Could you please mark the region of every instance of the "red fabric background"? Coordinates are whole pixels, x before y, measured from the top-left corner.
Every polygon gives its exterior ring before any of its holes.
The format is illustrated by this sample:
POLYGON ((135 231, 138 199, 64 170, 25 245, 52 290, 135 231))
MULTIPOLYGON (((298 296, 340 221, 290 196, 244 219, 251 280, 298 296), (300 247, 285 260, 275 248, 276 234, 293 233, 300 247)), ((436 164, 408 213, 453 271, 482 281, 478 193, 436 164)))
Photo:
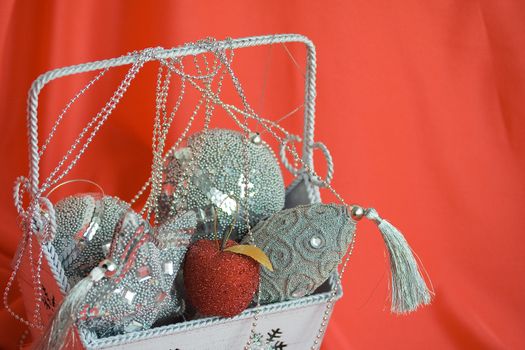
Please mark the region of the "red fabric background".
MULTIPOLYGON (((48 1, 4 0, 0 6, 1 83, 0 88, 1 170, 0 174, 1 260, 0 283, 4 285, 10 270, 9 263, 19 237, 10 188, 16 176, 27 173, 25 130, 25 100, 30 83, 37 75, 52 68, 120 55, 132 50, 152 46, 169 47, 208 36, 220 38, 284 32, 298 32, 311 37, 318 47, 318 100, 316 137, 330 147, 336 164, 335 186, 349 201, 376 206, 383 215, 401 227, 430 274, 437 295, 433 305, 405 318, 388 314, 386 265, 383 244, 373 224, 361 223, 354 254, 344 279, 345 296, 337 305, 324 342, 324 349, 422 348, 525 348, 524 257, 525 137, 525 3, 521 1, 383 1, 379 0, 325 1, 48 1)), ((91 156, 83 161, 77 173, 101 183, 108 192, 130 198, 145 178, 148 168, 136 168, 140 164, 148 164, 151 129, 138 122, 146 118, 150 126, 153 93, 131 92, 122 109, 102 133, 116 132, 125 142, 96 141, 91 156)), ((267 94, 263 111, 284 114, 287 100, 297 101, 301 98, 300 80, 292 78, 296 72, 286 69, 277 73, 289 78, 290 85, 278 86, 267 94)), ((84 79, 60 84, 44 94, 39 117, 52 119, 84 79)), ((16 345, 23 328, 2 309, 0 347, 8 350, 16 345)), ((257 100, 261 83, 248 83, 253 95, 257 100)), ((241 62, 239 70, 250 73, 250 59, 241 62)), ((254 81, 262 76, 262 65, 252 71, 254 81)), ((10 301, 19 310, 21 305, 15 294, 10 301)), ((97 102, 96 95, 87 98, 86 104, 97 102)))

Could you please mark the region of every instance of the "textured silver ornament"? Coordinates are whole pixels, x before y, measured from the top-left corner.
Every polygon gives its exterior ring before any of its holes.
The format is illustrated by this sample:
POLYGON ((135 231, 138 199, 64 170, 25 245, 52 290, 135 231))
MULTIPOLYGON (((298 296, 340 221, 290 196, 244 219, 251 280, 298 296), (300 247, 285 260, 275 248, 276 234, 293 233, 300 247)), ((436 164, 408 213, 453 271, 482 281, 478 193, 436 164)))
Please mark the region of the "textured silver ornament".
POLYGON ((315 291, 322 283, 326 281, 339 264, 354 236, 356 222, 351 219, 346 206, 333 204, 311 204, 284 210, 257 224, 252 231, 256 246, 262 249, 268 256, 272 263, 274 271, 266 269, 261 269, 260 302, 265 304, 298 298, 308 295, 315 291))
POLYGON ((60 258, 69 283, 71 287, 84 277, 107 256, 107 245, 111 242, 116 226, 123 216, 129 209, 129 205, 120 199, 95 193, 85 193, 67 197, 57 203, 55 207, 56 214, 57 232, 53 244, 60 258))
POLYGON ((171 219, 155 230, 137 214, 131 211, 126 214, 117 229, 117 240, 113 242, 108 259, 117 265, 117 269, 113 275, 96 282, 87 294, 84 306, 80 312, 81 327, 87 327, 102 337, 148 329, 158 320, 182 313, 183 305, 173 286, 176 275, 182 262, 196 224, 195 212, 187 212, 171 219), (165 268, 166 264, 172 266, 168 272, 165 268))
MULTIPOLYGON (((161 222, 167 219, 175 211, 190 209, 210 213, 201 215, 203 224, 212 222, 214 218, 212 214, 213 208, 217 208, 219 236, 232 225, 235 225, 232 238, 239 238, 247 229, 243 209, 247 207, 251 226, 283 208, 285 192, 283 179, 278 161, 271 149, 257 133, 248 138, 241 132, 223 129, 212 129, 192 135, 188 141, 187 147, 178 150, 169 157, 165 166, 163 192, 159 199, 159 218, 161 222)), ((195 238, 213 237, 213 230, 209 229, 199 231, 195 238)))

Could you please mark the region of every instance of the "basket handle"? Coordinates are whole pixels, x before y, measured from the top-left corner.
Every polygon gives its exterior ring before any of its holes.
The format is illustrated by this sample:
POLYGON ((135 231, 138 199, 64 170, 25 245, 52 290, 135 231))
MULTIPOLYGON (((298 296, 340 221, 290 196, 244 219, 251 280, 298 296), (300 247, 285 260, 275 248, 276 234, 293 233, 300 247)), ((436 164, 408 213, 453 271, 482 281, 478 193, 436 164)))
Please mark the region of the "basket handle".
MULTIPOLYGON (((29 189, 32 201, 36 199, 39 189, 39 166, 40 160, 38 140, 38 98, 40 92, 46 84, 55 79, 70 75, 131 64, 137 60, 137 55, 126 55, 120 57, 64 67, 49 71, 39 76, 32 84, 28 94, 27 118, 28 132, 29 158, 30 167, 29 172, 29 189)), ((302 156, 303 162, 311 167, 313 166, 313 151, 315 103, 316 91, 316 55, 314 43, 305 36, 297 34, 276 34, 274 35, 256 36, 215 42, 218 48, 231 49, 292 42, 304 43, 307 48, 307 63, 305 79, 305 95, 303 143, 302 156)), ((200 46, 193 44, 169 49, 162 49, 156 52, 156 58, 148 57, 145 61, 151 61, 160 58, 173 58, 204 53, 206 50, 200 46)))

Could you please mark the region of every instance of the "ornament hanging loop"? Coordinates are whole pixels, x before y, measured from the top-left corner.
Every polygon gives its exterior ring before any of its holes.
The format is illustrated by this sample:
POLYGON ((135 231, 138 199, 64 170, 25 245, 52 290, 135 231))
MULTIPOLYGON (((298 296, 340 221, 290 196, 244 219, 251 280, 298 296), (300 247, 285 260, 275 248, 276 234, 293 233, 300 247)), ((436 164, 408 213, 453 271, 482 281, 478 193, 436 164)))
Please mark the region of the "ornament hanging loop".
POLYGON ((98 189, 104 198, 105 194, 105 193, 103 189, 100 185, 93 181, 85 179, 73 179, 71 180, 65 181, 57 185, 48 191, 46 197, 48 197, 54 192, 60 188, 66 185, 74 183, 78 183, 78 182, 90 184, 98 188, 98 189))

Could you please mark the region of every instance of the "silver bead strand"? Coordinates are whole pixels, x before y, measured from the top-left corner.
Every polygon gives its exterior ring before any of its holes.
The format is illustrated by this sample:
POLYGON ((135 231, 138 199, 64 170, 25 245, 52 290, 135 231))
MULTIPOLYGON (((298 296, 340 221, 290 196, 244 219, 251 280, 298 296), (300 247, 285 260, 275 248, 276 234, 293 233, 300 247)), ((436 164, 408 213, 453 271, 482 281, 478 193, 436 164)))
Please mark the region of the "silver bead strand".
MULTIPOLYGON (((248 105, 238 79, 232 77, 235 86, 243 102, 246 111, 241 111, 237 108, 224 103, 215 96, 208 90, 200 89, 195 82, 189 81, 192 85, 202 92, 206 94, 226 111, 246 133, 249 130, 247 126, 239 121, 231 110, 232 108, 246 117, 250 117, 257 120, 260 124, 278 140, 283 143, 284 139, 278 136, 269 125, 277 128, 287 136, 290 134, 275 123, 261 118, 254 113, 248 105)), ((302 160, 298 155, 294 146, 285 147, 292 153, 295 162, 300 163, 306 172, 312 176, 319 178, 321 183, 331 191, 342 204, 347 205, 340 195, 335 190, 332 186, 321 178, 306 164, 302 160)), ((323 334, 331 311, 336 294, 336 291, 334 290, 327 304, 321 325, 313 345, 311 349, 316 349, 323 334)), ((352 251, 355 240, 354 238, 347 255, 337 282, 339 285, 352 251)), ((252 323, 252 328, 251 335, 253 331, 257 324, 257 313, 254 317, 255 322, 252 323)), ((251 343, 251 339, 249 339, 244 349, 249 349, 251 343)), ((233 75, 233 70, 225 64, 231 76, 233 75)))
POLYGON ((71 107, 76 100, 80 97, 96 83, 110 68, 109 67, 104 69, 98 74, 87 84, 70 100, 57 118, 46 140, 41 147, 39 152, 39 156, 42 157, 49 144, 51 140, 54 136, 56 132, 58 127, 65 115, 71 107))
POLYGON ((29 233, 24 229, 23 237, 21 244, 21 249, 17 253, 15 260, 14 266, 6 285, 3 295, 3 302, 5 309, 9 312, 12 317, 21 322, 29 327, 37 329, 38 325, 26 319, 14 312, 10 306, 8 302, 8 297, 15 278, 20 267, 27 243, 29 233))
MULTIPOLYGON (((320 340, 324 333, 331 311, 337 291, 337 287, 340 287, 343 275, 346 269, 346 267, 352 253, 355 242, 355 237, 351 243, 347 253, 340 273, 338 274, 337 285, 332 292, 326 306, 321 324, 311 349, 314 350, 318 348, 320 344, 320 340)), ((298 155, 295 147, 291 147, 287 146, 288 150, 292 153, 295 162, 300 163, 307 173, 320 179, 320 182, 331 191, 331 192, 343 205, 348 206, 344 200, 335 190, 331 185, 317 175, 314 170, 309 167, 298 155)), ((245 117, 249 116, 259 121, 259 123, 277 139, 281 142, 285 141, 281 138, 254 113, 248 113, 244 112, 245 117)), ((217 98, 215 101, 220 105, 236 120, 238 124, 241 124, 234 115, 228 108, 225 108, 225 104, 217 98)), ((239 94, 244 96, 238 79, 233 79, 239 94)), ((257 323, 257 312, 254 317, 255 321, 252 323, 251 334, 253 336, 257 323)), ((251 341, 251 336, 244 348, 246 350, 250 349, 251 341)), ((241 97, 246 110, 246 99, 241 97)), ((229 72, 231 76, 233 73, 230 66, 229 72)), ((245 132, 248 126, 244 125, 243 124, 245 132)), ((288 134, 284 129, 280 129, 287 135, 288 134)), ((272 126, 276 126, 277 125, 271 122, 272 126)))
MULTIPOLYGON (((194 172, 196 165, 196 160, 202 149, 202 138, 196 138, 194 143, 193 150, 195 152, 195 156, 190 159, 187 165, 184 169, 181 175, 172 198, 175 198, 178 193, 182 199, 187 198, 189 188, 183 185, 189 181, 189 176, 194 172)), ((187 133, 193 122, 198 111, 204 102, 207 94, 203 94, 200 99, 195 109, 190 117, 190 120, 178 141, 175 144, 167 153, 165 159, 176 150, 183 138, 185 138, 187 133)), ((208 108, 205 113, 205 123, 202 132, 205 133, 208 129, 211 120, 213 109, 208 108)), ((216 73, 220 71, 220 66, 214 66, 212 74, 208 74, 209 83, 205 82, 206 86, 205 91, 211 90, 211 82, 216 73)), ((177 211, 175 205, 175 200, 170 200, 170 208, 169 215, 173 215, 177 211)), ((218 84, 218 93, 221 91, 224 72, 220 76, 218 84)), ((188 80, 192 86, 198 86, 198 84, 194 78, 188 78, 188 80)), ((197 63, 196 67, 200 75, 201 73, 200 66, 197 63)), ((177 70, 172 65, 168 65, 169 68, 175 71, 177 70)))
MULTIPOLYGON (((3 297, 4 306, 13 317, 32 328, 42 328, 40 312, 41 292, 41 280, 40 273, 42 268, 43 252, 44 251, 40 250, 35 267, 35 260, 33 254, 33 245, 32 240, 38 232, 34 231, 32 216, 39 221, 40 215, 40 204, 35 201, 30 204, 29 210, 25 213, 24 234, 22 247, 17 253, 14 266, 5 289, 3 297), (18 315, 8 306, 8 295, 21 264, 26 245, 29 252, 29 259, 35 298, 35 307, 33 313, 33 320, 29 321, 18 315)), ((144 59, 139 59, 137 63, 132 66, 126 77, 105 107, 92 120, 83 130, 70 149, 62 159, 59 164, 43 184, 34 197, 39 198, 47 189, 62 178, 71 170, 82 155, 89 144, 103 123, 107 118, 125 92, 131 81, 144 63, 144 59), (77 155, 69 165, 59 176, 55 177, 60 169, 64 166, 67 160, 79 144, 83 137, 95 123, 99 118, 100 120, 80 150, 77 155)), ((105 75, 105 70, 97 76, 66 105, 51 131, 39 154, 43 154, 48 145, 53 138, 60 123, 66 113, 72 104, 77 99, 103 75, 105 75)), ((48 227, 41 227, 45 231, 48 227)), ((20 188, 19 197, 23 188, 20 188)))
POLYGON ((129 86, 146 61, 146 55, 150 53, 149 52, 143 52, 139 55, 139 59, 132 66, 119 86, 110 99, 102 109, 88 124, 81 132, 73 144, 59 163, 51 173, 43 184, 38 193, 38 198, 51 186, 52 186, 62 179, 74 167, 85 151, 93 139, 121 99, 129 86), (69 158, 77 148, 84 137, 93 126, 93 129, 82 146, 80 148, 76 156, 62 173, 58 174, 69 158))
MULTIPOLYGON (((187 134, 194 121, 194 120, 204 101, 204 97, 201 97, 194 110, 183 132, 175 143, 175 145, 166 153, 162 163, 164 163, 169 156, 180 144, 187 134)), ((165 65, 172 71, 179 75, 184 83, 185 79, 193 81, 193 79, 198 79, 202 78, 202 73, 198 62, 195 57, 194 62, 199 74, 197 77, 186 74, 181 70, 174 67, 169 60, 161 60, 161 63, 165 65)), ((180 96, 172 113, 169 120, 166 124, 170 125, 183 97, 180 96)), ((182 189, 182 199, 186 195, 184 186, 177 186, 175 193, 176 194, 182 189)), ((152 197, 156 212, 158 212, 157 202, 156 200, 158 193, 152 197)), ((171 205, 170 212, 174 212, 175 208, 173 207, 174 203, 172 201, 171 205)), ((177 185, 184 183, 185 174, 183 172, 182 177, 183 180, 177 185)), ((214 74, 209 74, 207 79, 213 79, 214 74)), ((209 119, 208 117, 205 126, 209 125, 209 119)), ((168 128, 164 128, 165 134, 167 134, 168 128)), ((144 191, 148 184, 147 182, 143 187, 144 191)), ((157 179, 160 184, 161 180, 159 176, 157 179)), ((182 62, 179 63, 183 69, 182 62)), ((149 182, 152 182, 151 178, 149 182)), ((134 198, 138 198, 136 195, 134 198)))
POLYGON ((18 348, 21 350, 25 347, 24 344, 30 332, 29 333, 29 329, 25 329, 21 336, 20 337, 18 345, 18 348))
POLYGON ((149 219, 152 211, 152 207, 156 192, 159 187, 159 178, 158 174, 160 165, 159 153, 162 154, 162 139, 163 127, 161 124, 161 119, 165 121, 166 109, 166 104, 170 81, 171 73, 168 69, 163 81, 163 65, 159 65, 157 78, 156 95, 156 107, 152 140, 152 152, 153 156, 151 174, 151 186, 150 195, 145 206, 146 219, 149 219))

